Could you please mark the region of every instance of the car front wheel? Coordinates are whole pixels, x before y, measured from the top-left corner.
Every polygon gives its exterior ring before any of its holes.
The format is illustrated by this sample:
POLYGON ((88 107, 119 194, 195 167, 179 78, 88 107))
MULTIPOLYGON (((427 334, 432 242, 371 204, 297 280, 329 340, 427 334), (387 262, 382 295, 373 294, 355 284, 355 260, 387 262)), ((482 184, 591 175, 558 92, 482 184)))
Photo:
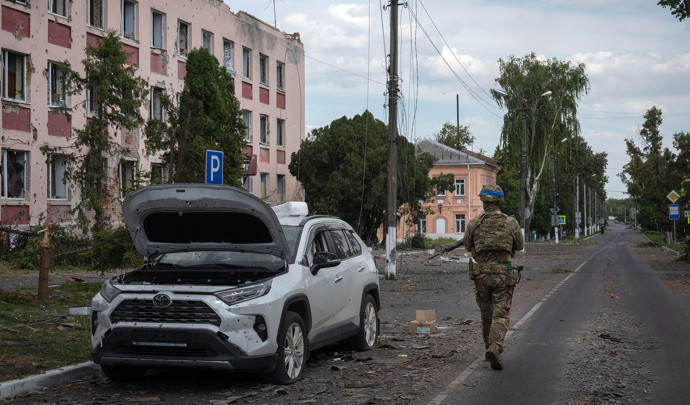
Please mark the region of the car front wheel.
POLYGON ((352 348, 358 351, 370 350, 375 347, 379 332, 379 325, 378 310, 374 298, 368 294, 363 301, 363 302, 360 312, 360 326, 358 335, 354 336, 351 342, 352 344, 352 348))
POLYGON ((306 340, 306 331, 303 321, 299 315, 293 312, 287 312, 279 332, 278 341, 279 345, 277 355, 277 363, 273 374, 268 376, 269 382, 276 384, 290 384, 302 379, 308 351, 306 340))

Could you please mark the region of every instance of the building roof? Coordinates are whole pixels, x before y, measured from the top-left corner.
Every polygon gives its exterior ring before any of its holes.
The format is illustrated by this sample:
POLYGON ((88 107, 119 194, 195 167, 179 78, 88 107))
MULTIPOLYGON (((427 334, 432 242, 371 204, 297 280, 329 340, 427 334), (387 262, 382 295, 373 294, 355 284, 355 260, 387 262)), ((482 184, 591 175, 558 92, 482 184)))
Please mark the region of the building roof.
POLYGON ((478 158, 476 153, 467 150, 459 151, 435 141, 424 139, 416 143, 418 153, 419 152, 426 152, 437 158, 435 165, 488 165, 493 167, 497 167, 492 163, 478 158))

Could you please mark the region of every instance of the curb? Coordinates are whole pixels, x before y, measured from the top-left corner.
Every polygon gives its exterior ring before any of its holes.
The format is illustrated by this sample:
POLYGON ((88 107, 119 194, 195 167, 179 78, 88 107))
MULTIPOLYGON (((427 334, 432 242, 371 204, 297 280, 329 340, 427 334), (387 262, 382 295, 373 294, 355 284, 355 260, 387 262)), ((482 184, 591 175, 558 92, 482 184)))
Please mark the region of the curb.
POLYGON ((101 369, 101 367, 90 361, 74 365, 63 367, 40 374, 18 379, 7 381, 0 383, 0 399, 5 399, 30 393, 33 391, 61 384, 71 380, 94 374, 101 369))
MULTIPOLYGON (((662 245, 661 246, 662 249, 672 253, 679 257, 681 256, 680 252, 678 252, 672 249, 662 245)), ((648 237, 641 232, 639 233, 647 240, 651 243, 653 243, 648 237)))

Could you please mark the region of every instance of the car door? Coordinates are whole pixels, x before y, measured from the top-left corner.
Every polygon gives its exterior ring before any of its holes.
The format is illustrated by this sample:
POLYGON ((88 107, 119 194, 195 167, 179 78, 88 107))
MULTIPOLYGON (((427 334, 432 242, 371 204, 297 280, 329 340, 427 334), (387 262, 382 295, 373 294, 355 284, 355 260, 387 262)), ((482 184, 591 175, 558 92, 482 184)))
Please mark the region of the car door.
POLYGON ((351 325, 358 325, 360 320, 360 314, 362 298, 364 287, 372 281, 372 274, 376 271, 371 262, 363 253, 364 248, 352 231, 346 229, 344 233, 349 243, 351 253, 350 260, 350 265, 347 276, 352 279, 351 285, 349 287, 349 292, 346 293, 345 300, 343 305, 346 311, 345 318, 345 323, 351 325))
MULTIPOLYGON (((342 261, 338 267, 339 271, 336 277, 338 288, 338 296, 340 301, 340 305, 335 315, 338 325, 343 325, 349 322, 353 312, 352 305, 352 300, 359 300, 353 297, 357 270, 356 271, 357 260, 353 255, 352 251, 346 236, 345 230, 341 228, 328 230, 333 244, 334 251, 342 261)), ((361 291, 360 293, 360 299, 361 301, 361 291)))
MULTIPOLYGON (((307 274, 306 292, 309 298, 312 320, 312 328, 310 332, 310 339, 317 335, 324 334, 339 334, 338 326, 339 320, 337 315, 340 311, 342 290, 341 285, 342 278, 340 266, 322 268, 315 274, 307 274)), ((330 252, 334 253, 328 229, 324 227, 315 229, 311 234, 311 239, 306 248, 306 265, 310 268, 313 264, 313 257, 316 252, 330 252)))

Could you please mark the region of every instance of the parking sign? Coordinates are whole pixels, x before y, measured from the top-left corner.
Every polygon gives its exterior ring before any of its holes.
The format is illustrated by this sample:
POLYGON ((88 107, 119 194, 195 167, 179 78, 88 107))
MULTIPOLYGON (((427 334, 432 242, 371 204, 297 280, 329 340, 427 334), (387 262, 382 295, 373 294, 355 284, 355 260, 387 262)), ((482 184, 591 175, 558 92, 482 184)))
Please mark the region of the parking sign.
POLYGON ((223 184, 223 151, 206 150, 206 184, 223 184))

